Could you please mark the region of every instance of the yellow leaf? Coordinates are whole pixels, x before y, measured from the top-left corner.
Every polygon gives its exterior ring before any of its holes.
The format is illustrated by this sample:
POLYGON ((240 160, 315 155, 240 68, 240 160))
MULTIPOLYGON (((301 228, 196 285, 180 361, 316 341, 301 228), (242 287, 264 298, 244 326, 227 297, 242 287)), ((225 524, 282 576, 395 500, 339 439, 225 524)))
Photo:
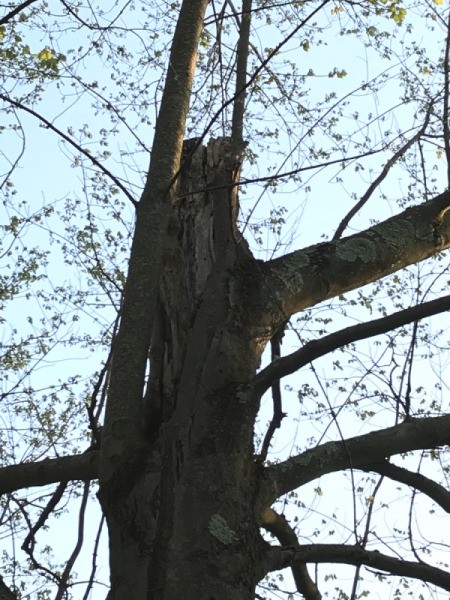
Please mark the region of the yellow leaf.
POLYGON ((443 4, 443 0, 433 0, 436 5, 441 5, 443 4))
POLYGON ((54 54, 52 50, 48 48, 44 48, 37 56, 38 56, 38 59, 44 61, 52 59, 54 56, 54 54))

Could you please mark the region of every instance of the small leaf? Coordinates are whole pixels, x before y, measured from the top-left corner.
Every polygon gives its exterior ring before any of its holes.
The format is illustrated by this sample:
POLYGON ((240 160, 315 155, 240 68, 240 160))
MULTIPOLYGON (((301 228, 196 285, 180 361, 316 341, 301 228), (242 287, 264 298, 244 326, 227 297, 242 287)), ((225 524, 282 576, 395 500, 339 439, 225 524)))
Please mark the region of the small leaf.
POLYGON ((39 60, 46 61, 51 60, 54 56, 54 54, 52 50, 48 48, 45 48, 39 52, 38 55, 37 54, 39 60))

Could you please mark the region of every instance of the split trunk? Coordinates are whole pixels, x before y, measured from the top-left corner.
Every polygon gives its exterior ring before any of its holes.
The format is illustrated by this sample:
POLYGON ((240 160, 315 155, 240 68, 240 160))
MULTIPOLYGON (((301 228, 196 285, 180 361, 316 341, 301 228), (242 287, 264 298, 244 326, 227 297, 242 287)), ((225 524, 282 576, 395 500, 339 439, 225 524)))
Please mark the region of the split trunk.
MULTIPOLYGON (((106 484, 101 482, 99 495, 109 528, 110 542, 111 583, 110 600, 150 600, 253 599, 255 586, 264 574, 262 565, 264 546, 259 534, 259 516, 255 506, 258 493, 258 463, 254 461, 253 430, 257 407, 249 398, 248 383, 258 367, 261 351, 270 334, 270 327, 258 325, 258 307, 264 305, 255 272, 258 266, 236 226, 238 209, 237 186, 243 151, 242 145, 226 139, 212 140, 206 149, 194 139, 185 144, 177 198, 172 207, 165 239, 157 318, 151 341, 150 374, 143 397, 135 400, 142 403, 142 431, 135 451, 126 460, 118 459, 116 471, 106 484)), ((132 427, 129 435, 137 435, 132 427)))

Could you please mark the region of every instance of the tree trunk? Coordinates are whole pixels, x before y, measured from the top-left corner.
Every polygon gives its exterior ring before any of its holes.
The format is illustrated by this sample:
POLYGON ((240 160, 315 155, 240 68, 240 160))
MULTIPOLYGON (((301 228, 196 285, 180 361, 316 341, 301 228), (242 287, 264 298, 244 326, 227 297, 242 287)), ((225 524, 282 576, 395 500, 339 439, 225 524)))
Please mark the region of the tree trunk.
POLYGON ((252 314, 244 308, 255 304, 254 260, 236 227, 238 180, 243 147, 226 139, 212 141, 206 149, 193 140, 185 144, 178 198, 172 209, 165 244, 159 299, 159 317, 153 333, 150 356, 151 372, 144 398, 145 425, 139 452, 130 458, 126 469, 121 468, 107 484, 101 485, 99 495, 109 525, 112 581, 110 600, 129 598, 136 600, 211 599, 253 599, 255 586, 261 576, 263 542, 259 535, 259 519, 252 500, 258 495, 257 475, 258 468, 253 459, 253 430, 256 407, 246 396, 247 382, 256 372, 262 347, 252 314))

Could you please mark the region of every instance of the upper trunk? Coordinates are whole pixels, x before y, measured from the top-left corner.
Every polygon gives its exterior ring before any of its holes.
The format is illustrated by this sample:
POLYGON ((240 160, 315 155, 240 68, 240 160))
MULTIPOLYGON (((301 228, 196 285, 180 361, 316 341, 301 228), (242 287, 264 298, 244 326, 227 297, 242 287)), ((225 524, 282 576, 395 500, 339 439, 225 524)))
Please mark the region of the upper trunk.
POLYGON ((237 201, 237 184, 243 148, 222 138, 196 150, 196 141, 186 144, 178 199, 172 209, 164 248, 163 271, 160 282, 159 313, 151 344, 151 374, 144 400, 147 423, 142 451, 131 457, 126 472, 117 473, 116 485, 102 485, 100 496, 109 525, 112 578, 111 599, 130 597, 136 600, 186 598, 253 598, 254 588, 261 575, 258 524, 251 499, 257 496, 257 475, 253 457, 253 429, 256 406, 246 400, 246 384, 256 371, 260 356, 246 308, 247 294, 255 294, 252 275, 254 261, 236 227, 237 201))

